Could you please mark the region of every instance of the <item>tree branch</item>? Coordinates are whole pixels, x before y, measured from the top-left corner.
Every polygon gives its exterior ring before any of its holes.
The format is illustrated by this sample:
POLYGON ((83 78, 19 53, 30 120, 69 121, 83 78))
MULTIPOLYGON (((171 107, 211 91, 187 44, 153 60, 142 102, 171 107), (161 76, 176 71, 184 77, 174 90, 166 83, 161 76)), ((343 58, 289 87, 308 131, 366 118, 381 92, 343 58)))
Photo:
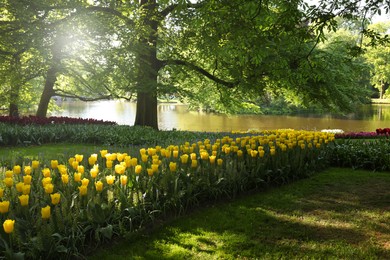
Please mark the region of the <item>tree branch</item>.
MULTIPOLYGON (((175 8, 179 6, 179 4, 173 4, 166 7, 166 8, 161 11, 160 12, 161 17, 165 17, 171 13, 172 13, 175 8)), ((199 8, 203 6, 204 6, 205 2, 194 3, 188 2, 187 1, 186 7, 189 8, 199 8)))
POLYGON ((101 96, 93 98, 89 98, 73 94, 69 92, 64 91, 64 90, 63 90, 58 89, 54 90, 54 95, 57 96, 68 98, 74 98, 78 99, 82 101, 94 101, 103 100, 107 100, 112 98, 112 96, 111 94, 103 96, 101 96))
POLYGON ((229 88, 233 88, 237 86, 239 83, 239 81, 233 82, 229 82, 221 79, 215 76, 208 72, 204 69, 196 65, 186 61, 180 60, 165 60, 167 61, 162 61, 163 66, 168 65, 180 65, 185 66, 203 75, 209 79, 215 82, 223 85, 229 88))

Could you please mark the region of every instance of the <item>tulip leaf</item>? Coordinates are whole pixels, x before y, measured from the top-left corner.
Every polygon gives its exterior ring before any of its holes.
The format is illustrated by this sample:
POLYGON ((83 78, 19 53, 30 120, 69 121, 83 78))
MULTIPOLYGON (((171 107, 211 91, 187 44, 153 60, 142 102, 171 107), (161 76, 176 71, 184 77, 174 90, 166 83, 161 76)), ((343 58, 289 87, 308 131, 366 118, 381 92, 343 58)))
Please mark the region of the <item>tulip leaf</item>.
POLYGON ((98 232, 99 232, 105 237, 108 239, 111 239, 113 234, 113 227, 112 225, 108 225, 108 226, 100 228, 99 230, 98 228, 98 232))

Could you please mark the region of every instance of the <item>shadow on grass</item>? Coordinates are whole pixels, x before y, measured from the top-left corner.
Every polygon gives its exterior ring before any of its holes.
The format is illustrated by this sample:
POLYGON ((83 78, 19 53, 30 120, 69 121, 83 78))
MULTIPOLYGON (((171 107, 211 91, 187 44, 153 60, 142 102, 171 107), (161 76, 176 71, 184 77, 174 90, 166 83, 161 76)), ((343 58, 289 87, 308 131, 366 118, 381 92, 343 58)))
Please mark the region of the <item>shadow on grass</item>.
POLYGON ((136 240, 121 243, 116 246, 99 252, 92 259, 252 259, 256 258, 265 259, 390 259, 390 214, 388 210, 390 203, 390 173, 373 173, 365 171, 354 171, 347 169, 332 169, 306 180, 258 194, 241 198, 235 201, 213 206, 178 219, 151 234, 140 237, 136 240))

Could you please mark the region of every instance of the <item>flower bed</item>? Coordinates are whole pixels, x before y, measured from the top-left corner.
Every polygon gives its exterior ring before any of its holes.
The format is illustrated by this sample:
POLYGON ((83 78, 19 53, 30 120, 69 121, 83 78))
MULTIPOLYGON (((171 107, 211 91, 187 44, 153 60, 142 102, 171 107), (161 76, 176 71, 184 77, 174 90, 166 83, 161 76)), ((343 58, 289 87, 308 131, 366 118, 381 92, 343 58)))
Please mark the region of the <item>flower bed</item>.
POLYGON ((60 158, 49 160, 26 160, 20 165, 10 165, 0 172, 0 219, 2 224, 0 249, 10 258, 23 255, 29 258, 51 258, 56 257, 69 258, 83 255, 88 244, 98 245, 115 236, 125 236, 143 227, 159 215, 174 212, 179 213, 201 202, 223 197, 233 197, 242 192, 263 187, 267 185, 280 185, 307 176, 313 172, 327 167, 327 147, 334 139, 334 134, 308 131, 291 131, 268 131, 258 135, 233 138, 227 136, 212 142, 208 139, 194 143, 186 142, 180 145, 158 146, 140 149, 139 154, 115 153, 106 150, 87 156, 77 154, 70 158, 60 158))
POLYGON ((5 123, 23 125, 36 125, 59 124, 87 124, 110 125, 116 125, 116 123, 115 122, 107 121, 92 119, 74 118, 68 117, 46 117, 28 116, 18 117, 4 116, 0 116, 0 122, 5 123))

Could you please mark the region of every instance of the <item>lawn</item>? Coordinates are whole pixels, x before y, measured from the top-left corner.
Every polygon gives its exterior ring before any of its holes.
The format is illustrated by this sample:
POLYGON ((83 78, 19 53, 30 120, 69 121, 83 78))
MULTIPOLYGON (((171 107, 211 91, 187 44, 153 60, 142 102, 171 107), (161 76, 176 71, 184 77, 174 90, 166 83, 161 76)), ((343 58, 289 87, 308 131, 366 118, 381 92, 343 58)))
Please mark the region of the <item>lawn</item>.
POLYGON ((390 259, 390 173, 377 173, 339 168, 333 168, 307 179, 285 186, 271 189, 257 194, 245 196, 233 201, 217 203, 172 221, 149 232, 127 241, 114 241, 109 247, 96 251, 89 259, 255 259, 390 259))

